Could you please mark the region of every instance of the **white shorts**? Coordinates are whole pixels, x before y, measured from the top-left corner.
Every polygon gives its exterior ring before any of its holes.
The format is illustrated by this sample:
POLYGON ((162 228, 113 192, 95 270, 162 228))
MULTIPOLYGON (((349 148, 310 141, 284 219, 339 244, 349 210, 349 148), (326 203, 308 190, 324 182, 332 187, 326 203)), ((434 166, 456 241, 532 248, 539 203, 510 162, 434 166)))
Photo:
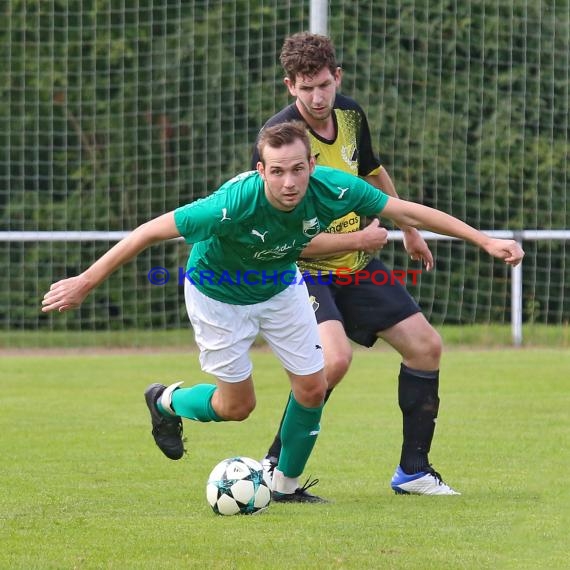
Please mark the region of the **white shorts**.
MULTIPOLYGON (((249 355, 249 351, 258 334, 264 338, 285 369, 297 375, 310 375, 324 368, 323 353, 316 320, 305 283, 293 284, 267 301, 249 305, 234 305, 215 300, 201 293, 189 280, 185 280, 185 297, 187 312, 194 330, 195 339, 200 351, 200 362, 202 370, 226 382, 241 382, 251 375, 253 368, 249 355)), ((299 273, 294 282, 302 281, 299 273)))

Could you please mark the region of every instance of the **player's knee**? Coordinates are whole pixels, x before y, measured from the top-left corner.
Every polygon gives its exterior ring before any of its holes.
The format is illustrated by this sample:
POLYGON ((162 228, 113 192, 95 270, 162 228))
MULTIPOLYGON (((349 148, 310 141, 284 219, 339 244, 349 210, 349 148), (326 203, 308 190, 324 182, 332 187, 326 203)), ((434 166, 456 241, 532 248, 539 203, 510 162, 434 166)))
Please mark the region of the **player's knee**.
POLYGON ((303 406, 308 407, 318 407, 323 403, 326 394, 327 386, 325 379, 324 374, 321 374, 318 379, 313 379, 313 381, 308 381, 297 386, 294 390, 294 395, 297 402, 303 406))
POLYGON ((315 390, 309 391, 304 393, 303 401, 298 403, 304 406, 310 408, 318 407, 323 404, 326 393, 326 390, 315 390))
POLYGON ((325 370, 327 381, 328 388, 333 388, 341 381, 348 371, 352 360, 352 352, 345 352, 343 353, 337 353, 333 355, 327 355, 326 359, 325 370))
POLYGON ((430 357, 433 360, 439 362, 441 358, 443 349, 443 344, 442 339, 439 333, 432 327, 430 327, 429 334, 427 334, 423 344, 424 344, 424 348, 423 353, 430 357))
POLYGON ((410 368, 414 368, 420 370, 435 370, 439 368, 443 347, 442 340, 438 332, 432 327, 426 323, 427 326, 420 328, 413 339, 413 342, 406 344, 400 352, 405 362, 410 368))
POLYGON ((234 401, 223 404, 222 409, 218 411, 218 415, 228 421, 242 421, 248 418, 251 413, 254 409, 256 403, 254 398, 253 400, 243 401, 234 401))

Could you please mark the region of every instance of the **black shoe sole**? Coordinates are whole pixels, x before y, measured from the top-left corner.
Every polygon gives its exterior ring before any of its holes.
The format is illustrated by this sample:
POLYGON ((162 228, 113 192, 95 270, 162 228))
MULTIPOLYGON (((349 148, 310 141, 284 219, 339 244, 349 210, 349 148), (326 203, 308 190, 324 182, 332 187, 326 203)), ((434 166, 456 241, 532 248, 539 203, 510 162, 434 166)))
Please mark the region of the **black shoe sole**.
POLYGON ((156 407, 156 402, 166 387, 163 384, 153 383, 146 389, 144 394, 146 403, 151 416, 152 428, 152 434, 156 444, 165 456, 172 460, 178 460, 182 458, 185 452, 182 437, 182 421, 180 417, 176 416, 170 419, 163 416, 159 413, 156 407), (160 435, 160 429, 166 424, 171 424, 175 429, 175 433, 169 433, 165 435, 160 435), (171 441, 176 438, 175 442, 171 441))
POLYGON ((315 495, 305 494, 298 494, 294 493, 290 494, 272 493, 272 502, 293 503, 302 503, 325 504, 331 502, 321 497, 315 495))

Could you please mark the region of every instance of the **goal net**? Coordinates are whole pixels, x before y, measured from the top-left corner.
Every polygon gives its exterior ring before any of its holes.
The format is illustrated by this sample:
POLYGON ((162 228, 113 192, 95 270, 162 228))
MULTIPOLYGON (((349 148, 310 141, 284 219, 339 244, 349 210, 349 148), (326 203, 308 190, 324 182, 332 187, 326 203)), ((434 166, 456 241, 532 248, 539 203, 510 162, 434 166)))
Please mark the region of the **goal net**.
MULTIPOLYGON (((77 331, 164 331, 188 328, 179 276, 189 251, 179 240, 151 248, 118 272, 88 298, 80 310, 64 315, 42 315, 39 310, 42 295, 53 281, 79 273, 113 244, 116 236, 157 215, 209 193, 234 174, 248 168, 253 141, 263 121, 289 102, 277 56, 286 35, 309 28, 310 1, 180 0, 95 1, 11 0, 0 9, 0 261, 5 270, 0 285, 0 327, 15 344, 19 331, 63 331, 74 343, 77 331), (154 283, 149 272, 162 269, 163 284, 154 283)), ((525 0, 470 0, 447 3, 415 0, 369 1, 330 0, 327 11, 328 25, 343 71, 342 92, 357 99, 367 113, 377 151, 402 197, 440 208, 483 230, 570 229, 568 197, 570 10, 568 2, 529 2, 525 0)), ((406 284, 433 324, 508 323, 511 319, 509 269, 470 246, 451 241, 433 241, 436 269, 406 284)), ((567 324, 570 311, 568 240, 524 241, 523 320, 528 323, 567 324)), ((408 258, 397 241, 381 252, 386 264, 397 269, 422 269, 408 258)))

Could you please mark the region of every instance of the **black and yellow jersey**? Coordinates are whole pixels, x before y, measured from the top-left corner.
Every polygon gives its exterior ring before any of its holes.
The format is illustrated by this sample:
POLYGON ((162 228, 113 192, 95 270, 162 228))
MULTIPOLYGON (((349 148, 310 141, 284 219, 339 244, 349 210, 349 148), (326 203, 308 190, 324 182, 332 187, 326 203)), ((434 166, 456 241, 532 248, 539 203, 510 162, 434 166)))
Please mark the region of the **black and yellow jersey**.
MULTIPOLYGON (((355 175, 364 176, 374 174, 380 169, 380 162, 373 152, 369 127, 364 111, 354 100, 341 94, 336 94, 332 117, 334 122, 335 136, 332 140, 325 139, 313 131, 308 127, 311 143, 312 152, 316 159, 316 164, 332 167, 355 175)), ((340 254, 325 258, 304 258, 299 260, 298 264, 301 270, 313 273, 319 271, 333 271, 339 268, 349 268, 351 272, 357 271, 366 265, 371 257, 367 253, 357 251, 340 254)), ((353 212, 331 222, 325 231, 331 233, 349 233, 360 229, 360 217, 353 212)), ((294 103, 279 112, 267 121, 264 127, 295 120, 305 121, 294 103)), ((256 148, 253 155, 252 167, 254 168, 258 160, 256 148)))

